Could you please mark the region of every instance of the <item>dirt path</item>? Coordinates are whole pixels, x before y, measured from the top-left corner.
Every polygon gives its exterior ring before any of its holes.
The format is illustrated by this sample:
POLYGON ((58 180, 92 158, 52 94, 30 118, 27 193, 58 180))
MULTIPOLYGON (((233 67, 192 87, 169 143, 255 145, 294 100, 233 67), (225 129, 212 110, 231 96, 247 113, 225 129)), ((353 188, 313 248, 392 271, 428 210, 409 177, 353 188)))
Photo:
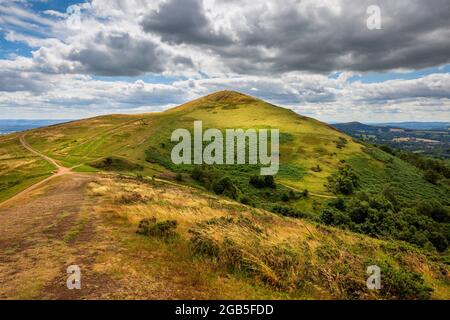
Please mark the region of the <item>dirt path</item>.
MULTIPOLYGON (((79 248, 70 244, 71 239, 84 237, 84 233, 93 233, 92 228, 93 223, 92 219, 84 219, 79 215, 88 202, 84 194, 85 186, 96 177, 82 174, 71 174, 69 175, 53 175, 51 181, 46 180, 47 184, 40 183, 27 190, 26 195, 22 194, 20 201, 12 202, 7 206, 0 207, 0 299, 18 298, 25 299, 50 296, 50 290, 43 290, 44 285, 59 275, 61 268, 71 264, 81 264, 86 270, 90 270, 86 259, 80 259, 79 248)), ((82 256, 90 256, 88 250, 82 256)))
POLYGON ((53 159, 45 155, 34 149, 26 142, 25 138, 25 134, 22 134, 20 137, 20 141, 23 147, 24 147, 31 152, 36 155, 42 158, 54 166, 58 169, 58 172, 61 171, 67 172, 71 170, 60 165, 53 159))
MULTIPOLYGON (((335 196, 319 194, 311 192, 308 192, 308 195, 316 197, 324 198, 329 199, 336 199, 337 197, 335 196)), ((287 185, 283 184, 281 184, 285 187, 297 192, 304 192, 302 191, 287 185)))
POLYGON ((125 223, 123 219, 117 219, 117 214, 121 209, 114 200, 114 194, 107 193, 100 197, 91 192, 89 186, 94 185, 109 188, 112 182, 111 177, 96 175, 74 173, 59 176, 29 192, 26 198, 0 209, 0 299, 49 299, 53 300, 90 299, 198 299, 207 297, 209 287, 199 289, 198 280, 183 268, 173 264, 173 256, 169 250, 161 250, 161 243, 152 244, 135 234, 136 226, 125 223), (67 268, 73 265, 80 266, 82 290, 68 290, 66 283, 68 277, 67 268))
POLYGON ((42 158, 46 161, 53 165, 57 170, 50 176, 42 180, 23 190, 12 197, 0 203, 0 208, 1 208, 17 200, 18 199, 22 198, 32 191, 41 186, 47 183, 51 180, 59 176, 67 174, 72 173, 71 168, 67 168, 59 164, 53 159, 45 155, 34 149, 26 142, 25 138, 25 134, 20 136, 20 141, 23 147, 30 151, 32 153, 42 158))
POLYGON ((135 237, 135 229, 119 229, 107 218, 112 208, 111 203, 103 204, 103 198, 97 198, 89 193, 88 184, 105 180, 100 175, 77 173, 61 165, 53 159, 35 150, 26 142, 25 137, 21 135, 20 140, 24 148, 54 165, 57 169, 51 176, 24 190, 0 205, 0 299, 53 299, 57 300, 78 299, 126 299, 130 298, 157 299, 192 298, 192 293, 197 298, 204 297, 204 290, 185 289, 192 285, 190 278, 173 279, 171 256, 151 249, 147 250, 136 249, 123 243, 123 239, 135 237), (79 266, 82 276, 82 290, 68 290, 66 283, 68 278, 67 267, 74 265, 79 266))
MULTIPOLYGON (((140 118, 140 119, 128 121, 115 127, 114 127, 103 132, 100 132, 90 137, 90 138, 83 142, 77 145, 77 148, 84 145, 95 141, 100 137, 107 135, 109 135, 122 128, 135 123, 145 120, 145 118, 140 118)), ((92 150, 89 151, 89 152, 85 154, 83 158, 87 160, 88 156, 92 153, 92 150)), ((68 157, 70 153, 66 156, 66 158, 68 157)), ((117 153, 120 149, 119 147, 119 150, 116 150, 117 153)), ((100 159, 102 158, 104 157, 100 157, 100 159)))

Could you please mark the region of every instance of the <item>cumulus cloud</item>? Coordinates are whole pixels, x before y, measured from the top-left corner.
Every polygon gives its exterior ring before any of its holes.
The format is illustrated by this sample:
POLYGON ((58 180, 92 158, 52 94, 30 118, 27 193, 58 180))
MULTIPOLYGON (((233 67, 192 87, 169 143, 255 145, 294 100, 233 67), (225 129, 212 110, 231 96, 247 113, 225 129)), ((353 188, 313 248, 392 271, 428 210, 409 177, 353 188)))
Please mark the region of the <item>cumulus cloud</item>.
POLYGON ((330 72, 336 70, 365 71, 371 70, 416 69, 450 62, 450 22, 448 15, 450 4, 447 0, 433 0, 425 2, 420 0, 396 1, 380 0, 376 3, 381 8, 382 30, 369 30, 366 26, 367 15, 366 10, 373 0, 352 1, 348 0, 327 1, 297 0, 265 1, 204 1, 211 4, 209 14, 215 19, 208 19, 206 10, 202 0, 189 0, 189 5, 185 5, 183 0, 166 0, 159 9, 146 16, 143 21, 144 30, 160 36, 163 41, 182 43, 189 45, 199 44, 206 45, 212 53, 224 59, 232 71, 239 73, 271 72, 276 73, 298 70, 320 72, 330 72))
POLYGON ((231 43, 231 39, 220 31, 215 30, 213 22, 207 15, 202 0, 191 0, 177 1, 172 0, 162 3, 158 10, 154 10, 145 17, 141 23, 145 31, 154 33, 160 35, 164 41, 179 43, 202 44, 206 44, 216 46, 224 46, 231 43))
POLYGON ((238 90, 322 119, 360 119, 393 115, 439 119, 449 117, 450 103, 450 73, 433 74, 408 80, 393 80, 376 83, 365 83, 351 80, 352 75, 369 71, 416 70, 450 63, 450 21, 448 17, 450 2, 446 0, 421 0, 375 1, 381 8, 382 30, 370 30, 366 28, 367 8, 373 0, 279 0, 257 1, 233 0, 93 0, 71 6, 69 13, 50 10, 41 13, 32 11, 25 1, 0 1, 0 25, 4 40, 13 43, 24 43, 31 48, 28 57, 16 56, 0 60, 0 110, 8 112, 14 109, 32 114, 42 112, 82 115, 116 112, 137 112, 159 110, 222 89, 238 90), (154 75, 183 79, 153 83, 145 78, 154 75), (81 15, 72 20, 78 11, 81 15), (97 76, 110 78, 98 80, 97 76), (339 76, 330 76, 337 71, 339 76))
POLYGON ((370 84, 355 82, 351 83, 340 77, 332 78, 322 75, 289 74, 278 79, 258 76, 244 76, 220 78, 179 80, 169 84, 157 84, 138 80, 134 82, 97 80, 87 76, 65 75, 47 75, 31 84, 24 77, 15 82, 18 87, 12 88, 5 87, 0 97, 0 109, 6 112, 14 106, 22 111, 31 108, 34 113, 41 115, 49 110, 61 116, 73 114, 77 117, 108 113, 159 111, 216 91, 226 89, 234 90, 238 87, 241 92, 256 96, 275 104, 291 108, 301 114, 312 116, 328 121, 361 120, 400 119, 406 115, 411 119, 419 119, 441 120, 450 117, 450 74, 435 74, 412 80, 392 80, 380 83, 370 84))
POLYGON ((77 72, 107 76, 134 76, 144 74, 148 72, 157 73, 163 73, 167 68, 166 64, 170 62, 173 68, 175 66, 181 68, 188 68, 192 66, 192 62, 188 58, 173 54, 166 50, 150 39, 140 38, 136 38, 125 32, 121 31, 108 33, 102 31, 97 34, 81 48, 73 48, 66 57, 68 60, 79 62, 80 68, 77 72))

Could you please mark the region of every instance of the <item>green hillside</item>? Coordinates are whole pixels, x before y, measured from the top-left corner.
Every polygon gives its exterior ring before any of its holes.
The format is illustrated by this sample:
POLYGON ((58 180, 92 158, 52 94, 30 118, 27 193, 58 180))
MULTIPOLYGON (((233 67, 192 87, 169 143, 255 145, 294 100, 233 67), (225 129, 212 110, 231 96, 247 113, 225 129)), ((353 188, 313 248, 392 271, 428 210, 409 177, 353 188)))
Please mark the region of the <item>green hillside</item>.
MULTIPOLYGON (((221 91, 190 102, 164 112, 135 115, 109 115, 31 130, 25 134, 27 142, 34 148, 58 161, 66 167, 75 167, 75 171, 112 171, 139 176, 152 176, 175 180, 233 198, 237 201, 287 216, 304 217, 375 236, 392 237, 409 241, 408 237, 421 238, 412 242, 420 246, 439 247, 442 252, 448 247, 448 185, 446 181, 433 184, 424 179, 420 170, 405 162, 376 148, 369 148, 354 141, 350 137, 319 121, 299 115, 292 111, 237 92, 221 91), (203 129, 216 128, 222 130, 229 128, 271 128, 280 130, 280 170, 273 181, 259 181, 259 165, 219 165, 205 167, 189 165, 176 166, 171 162, 170 155, 174 143, 170 141, 171 133, 178 128, 193 130, 194 120, 203 120, 203 129), (365 212, 361 221, 353 219, 347 209, 329 203, 336 200, 345 202, 355 198, 370 203, 373 196, 380 196, 391 204, 382 208, 369 208, 383 218, 377 218, 367 228, 371 215, 365 212), (427 205, 431 200, 434 211, 443 212, 444 218, 435 219, 421 213, 405 213, 404 208, 417 208, 418 204, 427 205), (397 234, 398 226, 384 226, 384 219, 392 213, 406 225, 401 235, 397 234), (411 229, 409 218, 403 222, 403 216, 418 215, 420 221, 411 229)), ((1 193, 4 197, 13 193, 8 187, 15 176, 15 166, 10 166, 7 177, 2 184, 1 193)), ((48 167, 36 165, 26 172, 33 177, 45 176, 48 172, 48 167)), ((5 148, 18 148, 9 144, 5 143, 5 148)))
MULTIPOLYGON (((163 112, 137 115, 109 115, 46 127, 0 137, 0 200, 6 199, 52 174, 55 168, 21 144, 21 139, 36 151, 54 159, 67 170, 88 173, 81 177, 96 177, 97 183, 89 197, 98 197, 88 205, 102 201, 94 211, 111 222, 120 230, 120 239, 127 239, 141 255, 150 244, 133 234, 142 221, 155 230, 179 226, 180 238, 169 243, 164 240, 151 240, 153 250, 168 250, 179 265, 190 264, 210 268, 211 280, 218 271, 242 285, 228 288, 227 294, 232 294, 245 283, 263 287, 262 296, 272 298, 289 292, 289 298, 309 297, 342 298, 448 298, 449 278, 448 274, 450 233, 449 186, 447 178, 437 175, 431 182, 421 169, 375 147, 361 144, 326 124, 252 97, 235 92, 222 91, 163 112), (183 128, 192 131, 195 120, 203 120, 203 129, 217 128, 223 132, 227 128, 280 129, 280 167, 277 176, 259 176, 260 165, 173 165, 170 156, 173 144, 170 139, 173 130, 183 128), (387 277, 390 292, 369 293, 364 289, 365 267, 373 262, 379 265, 387 277), (165 192, 158 194, 159 183, 163 183, 165 192)), ((57 181, 69 181, 74 178, 69 175, 57 181)), ((75 238, 78 231, 74 230, 67 239, 75 238)), ((139 260, 134 263, 145 266, 145 261, 139 260)), ((173 263, 169 258, 162 263, 173 263)))
POLYGON ((164 159, 169 163, 171 149, 170 136, 173 130, 179 128, 192 129, 194 120, 202 120, 204 128, 278 128, 281 132, 281 167, 279 177, 279 182, 302 190, 306 187, 310 191, 322 194, 330 194, 323 184, 325 180, 341 161, 362 153, 361 145, 354 143, 349 137, 322 123, 310 118, 302 117, 290 110, 278 107, 238 93, 225 91, 210 95, 165 112, 139 115, 115 115, 100 117, 34 130, 27 134, 27 141, 34 147, 70 166, 89 163, 100 158, 113 155, 123 157, 144 166, 143 174, 166 171, 163 167, 155 164, 165 164, 164 159), (316 173, 310 169, 320 163, 321 171, 316 173), (339 149, 342 139, 346 140, 345 146, 339 149))

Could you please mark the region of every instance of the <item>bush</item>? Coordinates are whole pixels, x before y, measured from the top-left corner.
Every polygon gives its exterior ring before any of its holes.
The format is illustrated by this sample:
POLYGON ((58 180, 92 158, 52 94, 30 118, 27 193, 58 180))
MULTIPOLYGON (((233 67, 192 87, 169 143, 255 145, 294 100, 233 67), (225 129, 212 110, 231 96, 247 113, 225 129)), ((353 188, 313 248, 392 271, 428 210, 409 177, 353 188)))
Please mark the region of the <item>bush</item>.
POLYGON ((386 145, 380 145, 382 146, 378 146, 381 150, 392 155, 396 154, 395 153, 394 150, 390 147, 386 145))
POLYGON ((272 175, 266 175, 268 176, 264 176, 264 183, 265 187, 266 187, 274 189, 276 188, 276 186, 274 178, 272 175))
POLYGON ((336 194, 341 193, 345 195, 349 195, 353 193, 354 189, 358 186, 358 177, 351 167, 347 165, 341 167, 337 173, 335 173, 328 178, 328 188, 336 194))
POLYGON ((425 300, 430 299, 433 289, 425 285, 423 279, 420 274, 403 269, 395 269, 386 263, 382 263, 380 266, 381 270, 381 278, 382 288, 381 293, 386 297, 407 300, 414 300, 412 299, 425 300))
POLYGON ((450 178, 450 167, 446 161, 430 158, 411 152, 402 151, 399 155, 399 158, 424 171, 430 170, 438 175, 442 175, 446 178, 450 178))
POLYGON ((439 177, 439 175, 434 171, 430 169, 426 171, 425 171, 423 175, 424 179, 429 182, 433 184, 437 184, 439 177))
POLYGON ((266 176, 259 176, 255 175, 250 177, 249 182, 253 187, 258 188, 270 188, 274 189, 276 188, 276 184, 273 176, 270 175, 266 176))
POLYGON ((345 209, 345 199, 343 197, 339 197, 329 202, 329 206, 330 206, 342 211, 345 209))
POLYGON ((360 224, 365 222, 368 217, 370 207, 369 203, 365 201, 361 201, 358 199, 353 199, 349 201, 348 207, 348 211, 350 219, 354 222, 360 224))
MULTIPOLYGON (((355 232, 363 233, 375 237, 379 237, 402 240, 416 245, 420 247, 427 248, 433 247, 440 252, 446 251, 449 245, 450 237, 450 232, 448 232, 448 226, 445 222, 448 217, 448 210, 437 202, 420 203, 413 208, 406 208, 396 209, 393 205, 383 194, 371 195, 364 193, 359 193, 355 196, 347 200, 343 198, 338 198, 329 202, 327 207, 322 210, 320 218, 322 222, 328 225, 340 226, 351 230, 355 232)), ((395 193, 390 195, 395 197, 395 193)))
POLYGON ((418 204, 417 210, 420 214, 431 217, 434 220, 438 222, 445 223, 450 223, 450 213, 448 209, 439 203, 435 201, 423 202, 423 201, 418 204))
POLYGON ((303 218, 307 215, 300 211, 288 206, 284 206, 276 205, 272 207, 272 211, 276 213, 280 214, 284 216, 292 217, 297 218, 303 218))
POLYGON ((344 148, 347 143, 348 143, 347 139, 343 138, 344 137, 339 137, 339 138, 336 142, 335 140, 336 146, 339 150, 340 149, 344 148))
POLYGON ((246 196, 245 196, 241 198, 240 202, 245 205, 252 205, 252 201, 246 196))
POLYGON ((338 226, 339 225, 345 225, 349 224, 350 220, 350 218, 344 213, 334 208, 328 207, 322 211, 320 218, 322 222, 328 225, 338 226))
POLYGON ((205 175, 204 170, 200 167, 196 166, 193 169, 192 173, 191 171, 191 177, 195 180, 200 181, 198 182, 203 182, 205 175))
POLYGON ((233 199, 238 199, 239 193, 238 189, 233 183, 229 177, 225 177, 213 183, 213 190, 216 194, 221 195, 227 196, 233 199))
POLYGON ((142 165, 135 163, 123 158, 117 157, 107 157, 105 158, 88 163, 92 167, 108 171, 119 171, 123 172, 134 171, 141 171, 144 169, 142 165))
POLYGON ((436 232, 432 232, 428 237, 428 239, 438 251, 443 252, 448 248, 448 242, 446 238, 440 233, 436 232))
POLYGON ((309 192, 308 189, 305 189, 302 194, 303 196, 303 197, 307 198, 309 196, 309 192))
POLYGON ((119 203, 124 204, 128 204, 143 203, 147 201, 148 201, 148 199, 140 194, 136 192, 131 192, 133 193, 128 193, 121 196, 117 201, 119 203))
POLYGON ((189 232, 192 235, 190 240, 193 251, 198 255, 206 256, 211 257, 216 257, 216 258, 220 256, 220 248, 218 244, 213 240, 196 230, 191 229, 189 232))
POLYGON ((140 221, 138 228, 136 232, 137 234, 168 240, 178 237, 178 233, 175 231, 177 227, 178 223, 174 220, 169 220, 157 222, 156 218, 148 218, 140 221))

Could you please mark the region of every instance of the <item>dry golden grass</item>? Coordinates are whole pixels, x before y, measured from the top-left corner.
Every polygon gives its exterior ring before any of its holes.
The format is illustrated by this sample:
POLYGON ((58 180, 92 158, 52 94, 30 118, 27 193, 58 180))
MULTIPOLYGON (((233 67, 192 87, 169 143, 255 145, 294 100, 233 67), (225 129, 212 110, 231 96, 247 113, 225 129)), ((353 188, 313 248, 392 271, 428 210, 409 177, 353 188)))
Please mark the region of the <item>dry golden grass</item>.
MULTIPOLYGON (((257 209, 234 203, 225 199, 205 194, 195 189, 157 182, 144 183, 127 179, 109 179, 89 185, 91 194, 107 199, 100 209, 109 220, 133 232, 142 219, 155 217, 158 221, 176 220, 179 225, 177 230, 180 234, 183 249, 188 253, 183 262, 200 260, 205 272, 209 268, 229 277, 240 279, 253 286, 262 286, 274 295, 285 294, 291 298, 379 298, 378 294, 365 288, 366 268, 372 262, 389 260, 395 265, 422 274, 427 284, 435 289, 433 298, 449 298, 448 285, 448 267, 431 261, 422 253, 412 248, 392 249, 392 253, 386 249, 386 242, 327 227, 303 220, 283 217, 257 209), (209 255, 199 257, 186 242, 191 242, 193 235, 217 246, 220 250, 217 256, 209 255), (119 204, 123 195, 138 193, 146 200, 131 204, 119 204)), ((178 255, 180 247, 163 244, 178 255)), ((210 279, 209 285, 213 287, 215 282, 210 279)))
POLYGON ((59 177, 30 194, 27 204, 0 210, 0 219, 5 227, 0 235, 1 254, 0 277, 0 298, 49 299, 292 299, 379 298, 380 296, 365 289, 366 267, 368 263, 387 260, 393 265, 421 273, 427 284, 434 289, 433 298, 449 299, 448 267, 432 261, 418 250, 319 225, 305 220, 282 217, 205 193, 196 189, 158 181, 143 181, 112 175, 73 174, 65 177, 59 177), (179 237, 172 241, 135 234, 141 219, 153 217, 159 221, 177 220, 179 237), (68 291, 65 286, 67 265, 78 264, 82 269, 82 291, 68 291), (196 237, 218 248, 217 254, 199 254, 195 241, 196 237))

